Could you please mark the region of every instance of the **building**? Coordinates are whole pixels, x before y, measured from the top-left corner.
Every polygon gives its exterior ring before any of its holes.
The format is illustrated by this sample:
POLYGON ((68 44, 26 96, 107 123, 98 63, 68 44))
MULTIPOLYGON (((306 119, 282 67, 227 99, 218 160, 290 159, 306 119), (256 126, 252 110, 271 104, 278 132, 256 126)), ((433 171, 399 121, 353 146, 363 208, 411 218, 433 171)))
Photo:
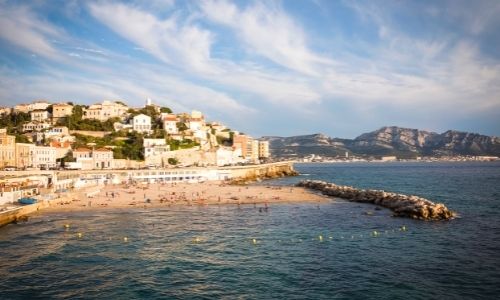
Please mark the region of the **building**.
POLYGON ((259 141, 258 144, 259 149, 258 150, 258 155, 259 159, 266 159, 270 157, 269 146, 269 141, 259 141))
POLYGON ((241 149, 242 157, 246 159, 248 162, 257 163, 259 162, 259 142, 251 137, 246 135, 239 134, 235 134, 233 138, 233 147, 241 149))
POLYGON ((149 133, 152 131, 151 128, 151 117, 148 116, 144 114, 140 114, 133 117, 131 125, 132 125, 132 129, 138 132, 143 133, 149 133))
POLYGON ((247 148, 249 138, 248 136, 239 134, 237 136, 236 133, 233 137, 233 147, 241 149, 242 157, 246 158, 247 148))
POLYGON ((31 121, 34 122, 43 122, 47 121, 50 115, 48 111, 44 110, 34 110, 30 112, 31 121))
POLYGON ((14 106, 14 112, 16 112, 29 113, 32 109, 32 104, 18 104, 14 106))
POLYGON ((194 132, 201 130, 205 126, 205 122, 204 117, 201 112, 197 111, 192 111, 191 115, 188 121, 188 128, 194 132))
POLYGON ((118 101, 116 102, 108 101, 106 100, 101 103, 95 104, 83 109, 83 114, 82 119, 95 119, 101 121, 105 121, 111 118, 117 117, 123 119, 126 115, 129 108, 123 103, 118 101))
POLYGON ((67 103, 59 103, 53 105, 52 114, 52 123, 55 124, 62 118, 72 115, 73 107, 74 106, 67 103))
POLYGON ((381 157, 381 160, 384 161, 396 161, 397 159, 397 157, 395 156, 385 156, 381 157))
POLYGON ((10 114, 12 110, 10 107, 0 107, 0 116, 5 116, 10 114))
POLYGON ((144 154, 145 159, 151 156, 159 155, 163 155, 166 152, 170 151, 170 146, 168 145, 167 144, 165 139, 150 139, 146 138, 143 140, 144 154))
POLYGON ((178 131, 177 123, 179 122, 179 118, 174 114, 167 114, 163 117, 162 118, 163 124, 163 128, 166 133, 171 134, 178 134, 179 130, 178 131))
POLYGON ((71 144, 69 141, 65 141, 63 142, 53 139, 55 140, 51 140, 49 144, 50 146, 56 149, 56 159, 60 159, 66 156, 71 150, 71 144))
POLYGON ((241 148, 225 147, 219 147, 216 151, 216 165, 219 166, 233 165, 244 162, 244 160, 241 153, 241 148))
POLYGON ((31 132, 36 131, 38 132, 51 127, 52 126, 50 123, 46 122, 29 122, 24 124, 23 125, 22 130, 25 132, 31 132))
POLYGON ((14 167, 16 164, 16 153, 15 136, 11 135, 8 135, 6 129, 0 129, 0 168, 10 167, 14 167))
POLYGON ((113 160, 113 151, 109 149, 104 148, 101 148, 93 150, 92 155, 94 163, 94 168, 97 169, 110 169, 114 167, 113 160))
POLYGON ((96 169, 109 169, 114 168, 113 151, 105 148, 101 148, 93 150, 86 148, 80 148, 73 150, 73 157, 76 159, 77 163, 81 163, 81 167, 83 170, 96 169))
POLYGON ((31 104, 31 110, 47 110, 47 109, 50 105, 51 104, 47 101, 43 100, 38 100, 40 101, 36 101, 31 104))
POLYGON ((56 167, 56 150, 54 147, 46 146, 35 146, 33 152, 33 167, 43 169, 47 169, 51 168, 56 167))
POLYGON ((33 167, 34 162, 35 148, 36 147, 34 144, 26 143, 16 143, 16 162, 15 166, 19 169, 25 169, 23 168, 33 167))

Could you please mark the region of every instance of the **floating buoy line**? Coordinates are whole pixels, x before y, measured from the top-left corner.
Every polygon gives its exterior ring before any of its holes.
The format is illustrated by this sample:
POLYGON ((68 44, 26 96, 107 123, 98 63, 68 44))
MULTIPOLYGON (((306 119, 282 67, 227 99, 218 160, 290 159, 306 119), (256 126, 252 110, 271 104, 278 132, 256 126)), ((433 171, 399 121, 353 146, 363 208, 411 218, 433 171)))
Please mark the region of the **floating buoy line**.
MULTIPOLYGON (((245 240, 249 241, 252 245, 268 244, 273 242, 283 244, 295 244, 310 241, 321 243, 332 242, 343 240, 354 241, 369 238, 377 238, 401 236, 409 231, 408 227, 405 224, 397 228, 381 230, 373 230, 365 232, 359 232, 355 234, 351 233, 335 233, 326 234, 322 233, 314 237, 307 238, 303 236, 291 238, 290 239, 278 238, 274 240, 270 236, 265 236, 260 238, 254 237, 250 237, 245 240)), ((125 243, 131 242, 131 239, 127 236, 112 236, 92 235, 92 231, 85 232, 81 231, 69 232, 71 228, 70 224, 64 224, 63 229, 66 237, 73 237, 79 240, 92 240, 121 241, 125 243)), ((189 239, 189 243, 194 244, 213 243, 213 240, 205 236, 195 236, 190 238, 189 239)), ((165 242, 170 242, 175 240, 169 239, 165 242)))

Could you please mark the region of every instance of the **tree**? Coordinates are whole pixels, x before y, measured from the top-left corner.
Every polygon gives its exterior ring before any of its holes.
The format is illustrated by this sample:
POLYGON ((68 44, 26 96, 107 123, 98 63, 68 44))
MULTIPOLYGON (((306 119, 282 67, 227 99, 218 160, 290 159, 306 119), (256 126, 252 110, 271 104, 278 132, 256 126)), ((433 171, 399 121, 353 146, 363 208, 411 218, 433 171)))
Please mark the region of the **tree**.
POLYGON ((29 139, 24 135, 18 134, 17 134, 15 136, 15 142, 18 143, 30 143, 29 139))
POLYGON ((169 158, 168 161, 169 164, 173 165, 177 165, 179 162, 177 158, 169 158))
POLYGON ((166 107, 161 107, 160 110, 161 113, 172 113, 172 110, 170 108, 166 107))
POLYGON ((187 125, 183 122, 177 122, 176 125, 179 131, 184 131, 188 129, 187 125))

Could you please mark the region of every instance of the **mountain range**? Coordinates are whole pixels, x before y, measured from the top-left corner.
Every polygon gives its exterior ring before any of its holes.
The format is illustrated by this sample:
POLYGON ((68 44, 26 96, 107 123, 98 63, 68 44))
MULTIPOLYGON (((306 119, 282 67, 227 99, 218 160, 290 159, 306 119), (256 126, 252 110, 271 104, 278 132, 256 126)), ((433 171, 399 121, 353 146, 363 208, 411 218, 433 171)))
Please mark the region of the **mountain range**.
POLYGON ((438 133, 414 129, 392 126, 380 128, 374 131, 362 134, 354 139, 333 138, 323 134, 316 134, 286 137, 266 136, 261 139, 269 141, 271 154, 277 157, 300 157, 314 154, 324 156, 344 156, 346 152, 356 155, 365 156, 384 156, 395 155, 401 158, 410 158, 418 156, 477 155, 500 156, 500 137, 488 136, 473 133, 450 130, 443 133, 438 133))

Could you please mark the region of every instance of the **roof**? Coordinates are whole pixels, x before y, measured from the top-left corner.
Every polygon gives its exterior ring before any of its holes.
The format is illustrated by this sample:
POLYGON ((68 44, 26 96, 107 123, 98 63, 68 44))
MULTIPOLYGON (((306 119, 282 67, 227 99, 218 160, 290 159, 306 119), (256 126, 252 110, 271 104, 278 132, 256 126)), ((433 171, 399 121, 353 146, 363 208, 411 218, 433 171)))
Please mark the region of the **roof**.
POLYGON ((74 149, 73 152, 91 152, 91 149, 81 147, 81 148, 74 149))
POLYGON ((105 148, 97 148, 99 149, 95 149, 94 152, 113 152, 112 150, 105 148))
POLYGON ((133 117, 134 119, 138 117, 146 117, 150 119, 151 117, 147 115, 143 114, 138 114, 140 115, 137 115, 133 117))

